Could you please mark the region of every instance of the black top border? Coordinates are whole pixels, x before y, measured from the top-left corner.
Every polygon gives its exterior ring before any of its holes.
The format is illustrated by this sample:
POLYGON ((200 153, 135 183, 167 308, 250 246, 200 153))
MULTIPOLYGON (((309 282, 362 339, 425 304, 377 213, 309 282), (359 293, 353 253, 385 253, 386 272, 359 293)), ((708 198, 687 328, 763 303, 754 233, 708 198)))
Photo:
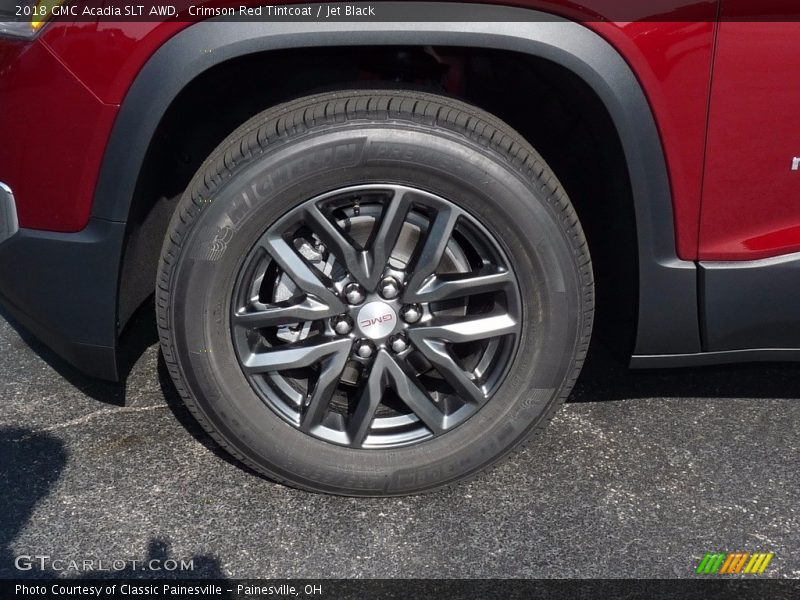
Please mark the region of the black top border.
MULTIPOLYGON (((73 0, 54 8, 54 18, 80 23, 99 20, 107 22, 156 22, 165 21, 196 22, 212 18, 238 22, 288 22, 321 21, 361 23, 366 22, 498 22, 495 12, 496 6, 488 4, 453 2, 426 3, 422 2, 338 2, 294 4, 288 1, 244 8, 248 1, 223 0, 219 2, 194 0, 73 0)), ((745 8, 736 7, 736 13, 720 14, 715 0, 675 0, 673 10, 664 10, 665 3, 661 3, 661 12, 645 0, 619 0, 618 5, 603 8, 601 13, 593 11, 591 0, 585 0, 583 8, 576 1, 562 4, 553 0, 527 3, 518 0, 512 3, 494 2, 494 4, 521 8, 515 22, 551 22, 565 20, 588 23, 616 22, 621 23, 691 23, 724 21, 776 23, 800 23, 800 4, 794 0, 773 0, 762 3, 754 2, 745 8)), ((35 2, 31 0, 0 0, 0 21, 29 21, 35 2)))

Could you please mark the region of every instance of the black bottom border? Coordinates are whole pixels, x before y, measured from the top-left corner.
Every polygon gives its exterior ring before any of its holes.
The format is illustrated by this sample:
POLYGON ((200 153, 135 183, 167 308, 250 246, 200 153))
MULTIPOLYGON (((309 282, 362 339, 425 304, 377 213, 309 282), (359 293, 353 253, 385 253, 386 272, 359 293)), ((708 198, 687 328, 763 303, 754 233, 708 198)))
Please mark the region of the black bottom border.
POLYGON ((45 580, 33 579, 0 581, 0 598, 58 598, 63 600, 152 598, 187 599, 311 599, 337 600, 346 599, 397 600, 409 598, 458 600, 465 599, 507 600, 526 599, 602 599, 623 598, 627 600, 673 598, 690 600, 733 599, 787 599, 800 597, 800 580, 722 578, 645 580, 621 579, 534 580, 530 579, 361 579, 339 580, 330 579, 250 580, 217 579, 213 580, 124 580, 65 577, 45 580))

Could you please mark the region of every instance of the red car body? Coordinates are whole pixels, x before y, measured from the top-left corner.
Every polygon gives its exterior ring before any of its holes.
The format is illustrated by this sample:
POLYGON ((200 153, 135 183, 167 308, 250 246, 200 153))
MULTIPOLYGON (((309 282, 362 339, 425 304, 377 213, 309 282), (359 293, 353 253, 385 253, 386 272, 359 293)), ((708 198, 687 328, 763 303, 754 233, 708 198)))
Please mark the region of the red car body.
MULTIPOLYGON (((795 3, 778 0, 667 0, 656 2, 611 0, 518 1, 515 8, 546 13, 577 22, 601 38, 630 68, 652 114, 668 179, 669 223, 664 223, 664 213, 645 214, 647 197, 637 200, 637 229, 640 265, 638 331, 633 363, 640 366, 664 366, 797 357, 795 335, 800 329, 800 311, 794 309, 793 289, 798 286, 792 254, 800 251, 800 204, 798 200, 800 141, 800 30, 795 3), (658 241, 648 235, 646 219, 670 232, 671 239, 658 241), (651 250, 653 264, 673 275, 659 279, 643 272, 651 250)), ((111 141, 134 84, 161 50, 198 25, 190 20, 154 22, 101 20, 74 22, 63 18, 53 20, 34 41, 0 40, 0 180, 13 190, 20 231, 35 232, 45 246, 75 237, 77 246, 125 230, 128 214, 105 209, 98 197, 104 193, 103 173, 110 168, 111 141)), ((117 255, 111 263, 70 250, 65 253, 105 282, 104 302, 115 307, 99 310, 93 334, 56 333, 50 304, 32 299, 44 284, 17 279, 60 278, 57 267, 43 259, 23 267, 17 259, 29 246, 13 251, 0 242, 0 292, 18 317, 74 364, 96 375, 114 378, 119 333, 124 324, 119 305, 122 259, 131 231, 117 235, 103 252, 117 255)), ((61 295, 82 295, 66 280, 61 295)), ((437 32, 426 28, 426 44, 436 43, 437 32)), ((67 317, 62 301, 54 310, 60 321, 67 317)), ((629 167, 640 158, 626 147, 629 167)), ((282 48, 303 47, 301 41, 287 41, 282 48)), ((587 81, 592 87, 612 86, 611 82, 587 81)), ((136 168, 116 176, 137 178, 136 168)), ((163 77, 177 77, 180 65, 163 77)), ((487 33, 486 45, 496 44, 487 33)), ((441 44, 453 43, 443 34, 441 44)))

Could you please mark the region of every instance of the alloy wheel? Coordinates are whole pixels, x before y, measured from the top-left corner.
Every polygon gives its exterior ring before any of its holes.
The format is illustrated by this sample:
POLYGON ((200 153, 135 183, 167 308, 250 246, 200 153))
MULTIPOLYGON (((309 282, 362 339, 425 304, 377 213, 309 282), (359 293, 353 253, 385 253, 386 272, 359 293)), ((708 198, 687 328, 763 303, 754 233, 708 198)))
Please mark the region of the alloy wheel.
POLYGON ((416 444, 452 430, 483 408, 501 385, 518 346, 522 320, 522 306, 516 275, 497 239, 477 219, 451 201, 420 189, 395 184, 370 184, 338 189, 300 204, 268 228, 242 262, 233 291, 230 319, 233 343, 243 374, 267 407, 292 426, 309 435, 331 443, 361 449, 392 448, 416 444))

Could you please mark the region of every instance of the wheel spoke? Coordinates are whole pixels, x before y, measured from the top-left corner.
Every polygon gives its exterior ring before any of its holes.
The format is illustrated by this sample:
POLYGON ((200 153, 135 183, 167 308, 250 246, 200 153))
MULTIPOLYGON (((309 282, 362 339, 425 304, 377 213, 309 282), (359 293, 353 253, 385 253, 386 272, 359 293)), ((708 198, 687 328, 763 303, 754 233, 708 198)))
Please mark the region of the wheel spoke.
POLYGON ((469 404, 482 405, 487 399, 485 393, 457 363, 451 354, 445 342, 430 339, 417 346, 420 351, 453 388, 460 398, 469 404))
MULTIPOLYGON (((407 283, 407 290, 416 290, 422 287, 426 279, 435 273, 441 261, 451 237, 459 214, 453 207, 442 207, 436 212, 414 261, 413 271, 407 283)), ((404 301, 413 301, 406 297, 411 292, 407 292, 404 301)))
POLYGON ((351 446, 358 448, 362 447, 368 435, 375 417, 375 414, 380 403, 387 384, 385 368, 386 361, 391 359, 385 351, 380 351, 375 359, 367 379, 362 386, 356 402, 356 408, 347 427, 348 438, 351 446))
POLYGON ((351 240, 347 238, 343 231, 328 218, 314 203, 307 206, 305 213, 306 222, 339 261, 345 266, 347 270, 362 286, 369 287, 370 272, 368 252, 356 248, 351 240))
POLYGON ((409 301, 420 302, 433 302, 504 290, 513 284, 513 278, 509 271, 488 267, 478 272, 461 275, 441 275, 428 279, 419 290, 409 290, 409 301))
POLYGON ((258 302, 252 302, 249 307, 237 311, 233 316, 234 324, 251 329, 255 329, 305 321, 310 321, 322 319, 334 316, 339 313, 313 298, 307 296, 299 301, 290 301, 273 304, 265 304, 258 302))
POLYGON ((348 338, 315 343, 293 344, 262 352, 252 353, 243 361, 244 370, 249 374, 273 372, 290 369, 309 367, 330 356, 337 353, 348 353, 352 346, 352 341, 348 338))
POLYGON ((386 266, 400 234, 411 204, 406 192, 398 190, 392 198, 388 200, 383 212, 378 230, 373 237, 371 262, 372 266, 369 281, 370 287, 376 285, 381 274, 386 266))
POLYGON ((389 358, 385 368, 392 388, 411 411, 431 430, 434 435, 441 433, 445 428, 445 416, 435 405, 432 398, 419 386, 415 377, 409 373, 397 362, 389 358))
POLYGON ((426 340, 434 339, 457 343, 472 342, 499 336, 517 333, 520 327, 519 323, 509 315, 504 313, 499 315, 485 316, 469 319, 449 319, 438 322, 434 321, 431 325, 414 328, 408 331, 408 335, 416 345, 426 340))
POLYGON ((310 267, 289 243, 279 235, 267 235, 262 238, 261 243, 270 255, 299 288, 305 292, 313 295, 336 312, 341 312, 345 307, 336 294, 328 288, 314 269, 310 267))
POLYGON ((381 402, 385 389, 391 386, 406 405, 431 431, 435 435, 444 432, 446 417, 435 405, 431 397, 418 385, 413 377, 383 349, 376 357, 368 378, 358 398, 356 408, 348 429, 348 434, 352 447, 362 447, 370 431, 376 411, 381 402))
POLYGON ((314 389, 309 395, 305 409, 302 413, 301 420, 301 430, 309 432, 322 421, 328 409, 333 393, 337 386, 348 359, 348 351, 346 349, 328 356, 320 362, 320 373, 314 389))
POLYGON ((461 367, 453 357, 448 347, 448 342, 455 343, 471 342, 519 332, 519 324, 507 314, 465 320, 452 320, 441 324, 419 327, 408 331, 409 337, 417 348, 454 389, 463 400, 472 404, 482 405, 486 400, 486 394, 461 367))

